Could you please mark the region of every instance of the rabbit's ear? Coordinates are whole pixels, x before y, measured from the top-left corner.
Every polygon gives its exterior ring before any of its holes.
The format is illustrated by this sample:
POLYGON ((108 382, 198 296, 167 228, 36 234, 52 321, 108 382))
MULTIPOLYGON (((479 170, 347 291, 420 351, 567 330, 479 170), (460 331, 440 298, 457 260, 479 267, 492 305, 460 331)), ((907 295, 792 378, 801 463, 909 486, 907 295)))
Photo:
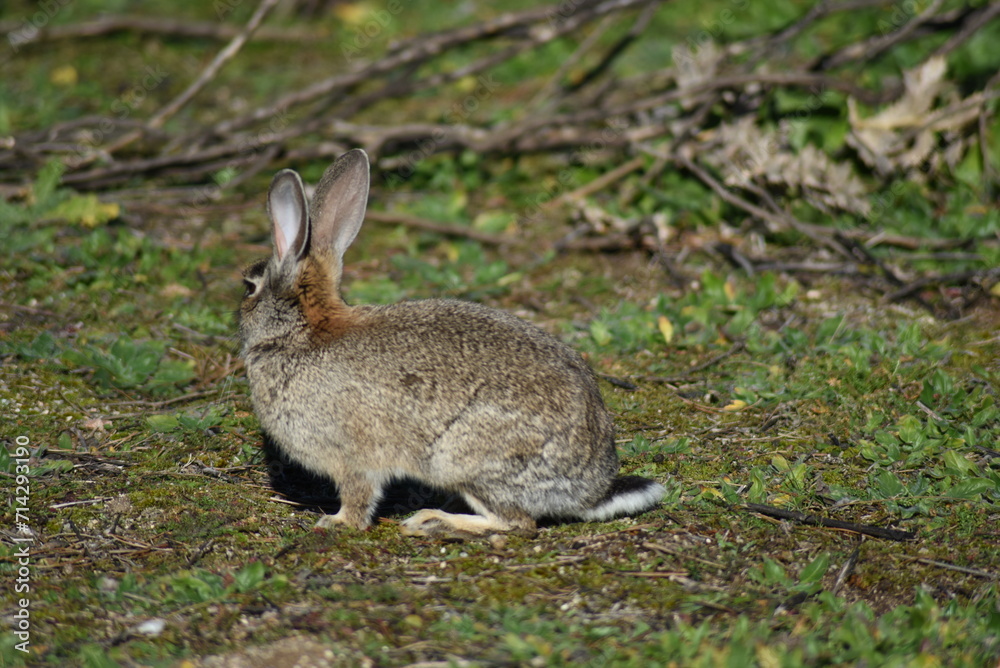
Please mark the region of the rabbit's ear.
POLYGON ((288 168, 277 173, 273 179, 268 194, 268 210, 272 223, 272 231, 275 257, 280 263, 291 252, 292 258, 299 259, 306 253, 309 242, 308 210, 302 181, 297 173, 288 168))
POLYGON ((312 201, 311 216, 315 248, 331 248, 337 258, 341 258, 354 239, 363 221, 369 192, 369 162, 367 154, 361 149, 353 149, 339 157, 324 173, 317 187, 312 201))

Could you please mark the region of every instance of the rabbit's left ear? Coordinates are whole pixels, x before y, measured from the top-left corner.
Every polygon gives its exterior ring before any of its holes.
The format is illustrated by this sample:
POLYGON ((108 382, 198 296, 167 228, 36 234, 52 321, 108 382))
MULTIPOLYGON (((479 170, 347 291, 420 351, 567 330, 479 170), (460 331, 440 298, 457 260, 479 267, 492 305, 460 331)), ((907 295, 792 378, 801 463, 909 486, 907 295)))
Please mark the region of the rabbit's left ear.
POLYGON ((364 218, 369 191, 370 171, 368 156, 362 149, 354 149, 342 155, 326 170, 317 186, 312 202, 311 214, 313 242, 316 248, 331 248, 339 261, 356 236, 364 218))
POLYGON ((275 258, 280 262, 290 254, 297 261, 306 254, 309 243, 309 226, 306 199, 302 182, 298 174, 290 169, 286 169, 277 173, 273 179, 268 194, 268 210, 272 223, 272 234, 275 258))

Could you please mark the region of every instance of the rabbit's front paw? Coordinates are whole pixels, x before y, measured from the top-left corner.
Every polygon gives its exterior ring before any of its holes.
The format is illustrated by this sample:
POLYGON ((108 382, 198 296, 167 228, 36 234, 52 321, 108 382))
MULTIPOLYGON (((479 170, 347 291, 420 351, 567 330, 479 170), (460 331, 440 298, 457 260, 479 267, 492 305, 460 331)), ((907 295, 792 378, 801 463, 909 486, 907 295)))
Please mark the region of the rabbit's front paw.
POLYGON ((345 513, 342 507, 342 510, 333 515, 325 514, 317 521, 314 528, 328 530, 334 530, 341 526, 346 526, 361 530, 367 529, 367 524, 359 521, 356 517, 352 519, 351 514, 345 513))

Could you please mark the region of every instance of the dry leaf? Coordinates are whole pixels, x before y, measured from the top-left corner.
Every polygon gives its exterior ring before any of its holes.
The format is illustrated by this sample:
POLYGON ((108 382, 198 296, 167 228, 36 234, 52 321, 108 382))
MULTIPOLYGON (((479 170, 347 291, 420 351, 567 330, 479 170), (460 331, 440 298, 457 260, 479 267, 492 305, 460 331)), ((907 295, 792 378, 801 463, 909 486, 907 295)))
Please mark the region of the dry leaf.
POLYGON ((920 66, 903 72, 904 93, 896 102, 867 118, 861 116, 856 99, 848 98, 848 113, 851 130, 847 138, 847 143, 857 150, 862 160, 882 175, 903 171, 918 176, 932 172, 944 165, 953 167, 961 161, 969 145, 961 132, 964 127, 977 119, 984 99, 980 91, 963 100, 946 78, 947 64, 943 55, 929 58, 920 66), (940 136, 944 134, 947 144, 944 151, 939 150, 940 136))
POLYGON ((81 428, 88 431, 97 432, 105 432, 105 427, 111 425, 111 421, 107 421, 99 417, 89 418, 81 422, 81 428))
POLYGON ((78 72, 74 66, 70 65, 63 65, 52 70, 49 77, 51 83, 57 86, 68 87, 76 85, 78 81, 78 72))
POLYGON ((866 189, 849 163, 835 163, 823 151, 809 143, 796 153, 788 143, 789 126, 782 126, 780 131, 761 128, 753 117, 747 116, 732 123, 723 123, 718 128, 700 135, 699 156, 721 172, 727 185, 743 188, 763 182, 784 188, 794 195, 802 195, 833 208, 865 216, 870 210, 866 189))
POLYGON ((660 315, 658 319, 657 324, 660 331, 664 339, 665 343, 670 344, 674 334, 674 328, 670 320, 665 316, 660 315))

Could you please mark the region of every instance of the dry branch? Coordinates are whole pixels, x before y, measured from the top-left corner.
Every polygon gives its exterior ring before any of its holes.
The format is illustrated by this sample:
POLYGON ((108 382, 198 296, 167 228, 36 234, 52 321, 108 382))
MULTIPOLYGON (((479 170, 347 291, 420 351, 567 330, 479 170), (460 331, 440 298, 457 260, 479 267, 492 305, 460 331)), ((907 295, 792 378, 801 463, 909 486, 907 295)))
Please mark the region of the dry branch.
MULTIPOLYGON (((0 21, 0 34, 6 37, 7 42, 16 43, 19 49, 57 41, 101 37, 121 32, 196 39, 230 40, 241 32, 242 27, 223 23, 203 21, 191 21, 159 17, 124 15, 107 15, 80 23, 45 27, 35 30, 25 31, 25 21, 0 21)), ((281 29, 263 26, 254 36, 261 40, 295 43, 320 40, 322 36, 314 31, 299 29, 281 29)))
POLYGON ((470 228, 460 227, 436 222, 406 214, 369 210, 366 215, 366 220, 380 223, 401 225, 422 231, 430 232, 448 237, 455 237, 469 239, 491 246, 516 245, 524 243, 520 240, 501 237, 470 228))
MULTIPOLYGON (((268 104, 204 125, 176 123, 183 110, 194 118, 213 111, 199 105, 199 96, 253 34, 264 35, 263 19, 277 0, 262 0, 245 27, 217 26, 210 32, 204 25, 113 16, 38 32, 37 40, 64 39, 126 30, 231 39, 228 45, 176 96, 146 121, 90 116, 0 141, 0 192, 24 192, 20 185, 48 160, 58 159, 67 167, 62 183, 81 190, 124 188, 135 181, 152 182, 150 192, 171 191, 174 203, 210 201, 273 168, 329 159, 353 146, 365 146, 382 176, 404 178, 428 155, 466 151, 497 157, 560 152, 570 162, 615 161, 601 177, 555 192, 541 207, 552 217, 560 207, 603 195, 632 174, 618 201, 627 210, 641 188, 652 191, 670 167, 691 175, 731 206, 763 224, 769 234, 792 230, 844 258, 839 264, 824 258, 781 264, 791 271, 836 265, 835 271, 856 271, 865 264, 879 265, 886 280, 897 283, 890 298, 910 298, 920 287, 907 286, 856 243, 949 249, 954 242, 913 239, 860 229, 835 234, 830 226, 805 222, 793 215, 783 197, 806 201, 825 214, 837 213, 836 192, 826 199, 781 175, 756 173, 741 182, 712 155, 714 139, 742 123, 755 124, 759 109, 778 90, 807 92, 819 101, 807 113, 823 110, 822 94, 830 90, 872 107, 899 102, 912 92, 904 84, 865 89, 851 70, 903 48, 924 50, 926 62, 965 43, 1000 13, 998 2, 947 10, 936 0, 889 32, 832 47, 811 62, 786 62, 794 41, 832 17, 848 12, 885 11, 885 0, 853 0, 817 3, 778 31, 706 50, 675 52, 674 63, 630 77, 613 77, 611 67, 632 44, 645 36, 664 0, 584 0, 507 13, 470 25, 404 39, 379 58, 363 61, 312 84, 280 91, 268 104), (487 89, 483 100, 501 107, 513 84, 492 79, 496 67, 568 37, 581 45, 555 72, 542 73, 528 110, 513 107, 497 121, 475 122, 476 117, 455 112, 454 83, 477 77, 487 89), (379 126, 364 113, 376 105, 416 95, 444 100, 437 109, 411 122, 379 126), (682 76, 679 59, 707 56, 712 58, 682 76), (951 31, 944 43, 923 47, 921 36, 951 31), (89 137, 109 123, 113 130, 95 144, 89 137), (613 29, 621 36, 601 46, 613 29)), ((946 99, 923 114, 924 124, 901 125, 895 136, 901 151, 946 127, 950 140, 985 146, 995 77, 980 90, 965 89, 966 97, 946 99)), ((579 228, 555 243, 555 248, 603 251, 642 249, 663 256, 664 243, 641 219, 616 228, 579 228)), ((503 245, 509 240, 396 215, 393 223, 503 245)), ((794 154, 779 135, 762 160, 764 164, 794 154)), ((728 257, 748 271, 774 264, 747 259, 735 246, 728 257)), ((867 175, 883 188, 902 168, 867 175)))
POLYGON ((850 522, 818 517, 795 511, 786 510, 762 504, 748 503, 743 508, 752 512, 779 519, 795 521, 804 524, 844 530, 880 538, 899 541, 916 539, 916 533, 892 529, 888 529, 850 522))

